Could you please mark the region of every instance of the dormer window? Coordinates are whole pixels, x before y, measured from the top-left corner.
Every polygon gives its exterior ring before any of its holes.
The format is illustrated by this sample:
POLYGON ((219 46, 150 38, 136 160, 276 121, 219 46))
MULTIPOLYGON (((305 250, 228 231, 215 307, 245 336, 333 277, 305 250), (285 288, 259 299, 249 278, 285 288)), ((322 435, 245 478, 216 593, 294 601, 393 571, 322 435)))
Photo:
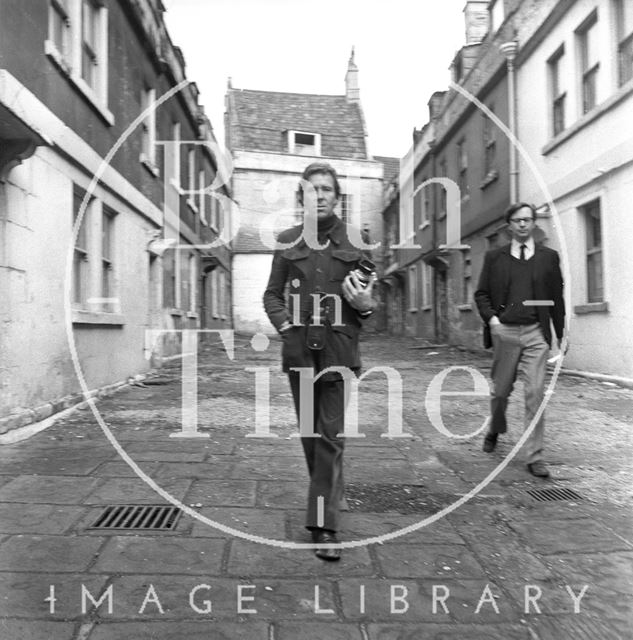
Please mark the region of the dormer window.
POLYGON ((288 137, 289 153, 306 156, 321 156, 321 135, 312 133, 296 131, 288 131, 288 137))

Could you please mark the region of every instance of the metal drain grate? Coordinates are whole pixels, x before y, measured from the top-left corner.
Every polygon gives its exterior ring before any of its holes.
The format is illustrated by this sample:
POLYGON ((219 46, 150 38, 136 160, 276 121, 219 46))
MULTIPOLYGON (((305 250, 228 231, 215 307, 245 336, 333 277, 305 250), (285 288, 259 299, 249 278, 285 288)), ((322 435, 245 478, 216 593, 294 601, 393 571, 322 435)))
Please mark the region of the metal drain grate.
POLYGON ((178 507, 160 505, 111 505, 104 507, 102 512, 95 521, 88 529, 161 531, 174 530, 182 512, 178 507))
POLYGON ((543 489, 537 489, 527 490, 527 493, 536 500, 541 502, 548 501, 575 500, 583 500, 582 496, 571 489, 567 488, 547 488, 543 489))

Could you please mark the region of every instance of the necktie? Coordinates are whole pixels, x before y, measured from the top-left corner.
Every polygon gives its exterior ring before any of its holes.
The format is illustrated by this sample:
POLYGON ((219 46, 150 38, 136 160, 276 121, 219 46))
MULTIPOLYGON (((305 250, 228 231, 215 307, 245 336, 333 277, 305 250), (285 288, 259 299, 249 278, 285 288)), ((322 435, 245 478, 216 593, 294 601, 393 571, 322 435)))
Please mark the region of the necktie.
POLYGON ((526 246, 525 244, 521 244, 520 247, 520 260, 523 261, 525 260, 525 252, 526 246))

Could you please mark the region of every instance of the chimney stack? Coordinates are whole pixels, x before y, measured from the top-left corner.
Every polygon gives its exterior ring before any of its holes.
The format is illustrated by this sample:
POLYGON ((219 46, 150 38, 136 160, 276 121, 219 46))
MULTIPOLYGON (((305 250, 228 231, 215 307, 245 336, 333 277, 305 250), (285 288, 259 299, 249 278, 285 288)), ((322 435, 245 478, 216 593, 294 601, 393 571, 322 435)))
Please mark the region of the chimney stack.
POLYGON ((467 0, 464 10, 465 18, 465 25, 466 45, 477 44, 483 41, 489 29, 489 25, 488 0, 467 0))
POLYGON ((358 76, 359 74, 358 69, 354 61, 354 47, 352 47, 350 58, 348 64, 348 68, 345 76, 346 96, 348 102, 360 102, 359 83, 358 76))

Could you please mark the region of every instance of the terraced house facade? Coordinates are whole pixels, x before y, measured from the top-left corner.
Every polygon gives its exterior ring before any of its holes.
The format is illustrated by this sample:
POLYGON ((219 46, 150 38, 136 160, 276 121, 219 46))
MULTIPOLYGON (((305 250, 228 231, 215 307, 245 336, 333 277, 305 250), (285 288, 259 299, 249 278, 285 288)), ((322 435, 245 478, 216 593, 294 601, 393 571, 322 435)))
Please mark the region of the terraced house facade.
POLYGON ((472 299, 486 250, 508 242, 502 212, 512 201, 529 201, 537 205, 537 239, 560 251, 563 263, 571 347, 564 363, 570 368, 633 379, 633 341, 623 327, 633 324, 631 297, 620 293, 633 287, 633 264, 626 254, 633 232, 633 221, 626 207, 633 194, 633 150, 630 124, 633 90, 633 7, 625 0, 494 0, 490 2, 466 2, 466 14, 478 13, 474 31, 451 63, 452 85, 431 97, 428 122, 416 135, 416 143, 402 163, 397 192, 399 203, 397 217, 393 206, 385 210, 386 233, 398 240, 385 261, 386 304, 401 309, 399 319, 390 323, 390 330, 475 349, 481 348, 481 324, 472 299), (455 196, 437 181, 446 177, 457 187, 455 196))
POLYGON ((209 121, 198 104, 196 86, 186 80, 181 51, 172 44, 163 21, 161 0, 55 0, 33 3, 6 0, 0 8, 0 262, 1 304, 0 369, 1 379, 0 430, 4 431, 46 418, 80 400, 82 391, 98 392, 145 370, 153 363, 180 350, 178 332, 155 336, 147 331, 230 327, 230 249, 217 238, 230 222, 230 197, 218 168, 222 166, 209 121))

